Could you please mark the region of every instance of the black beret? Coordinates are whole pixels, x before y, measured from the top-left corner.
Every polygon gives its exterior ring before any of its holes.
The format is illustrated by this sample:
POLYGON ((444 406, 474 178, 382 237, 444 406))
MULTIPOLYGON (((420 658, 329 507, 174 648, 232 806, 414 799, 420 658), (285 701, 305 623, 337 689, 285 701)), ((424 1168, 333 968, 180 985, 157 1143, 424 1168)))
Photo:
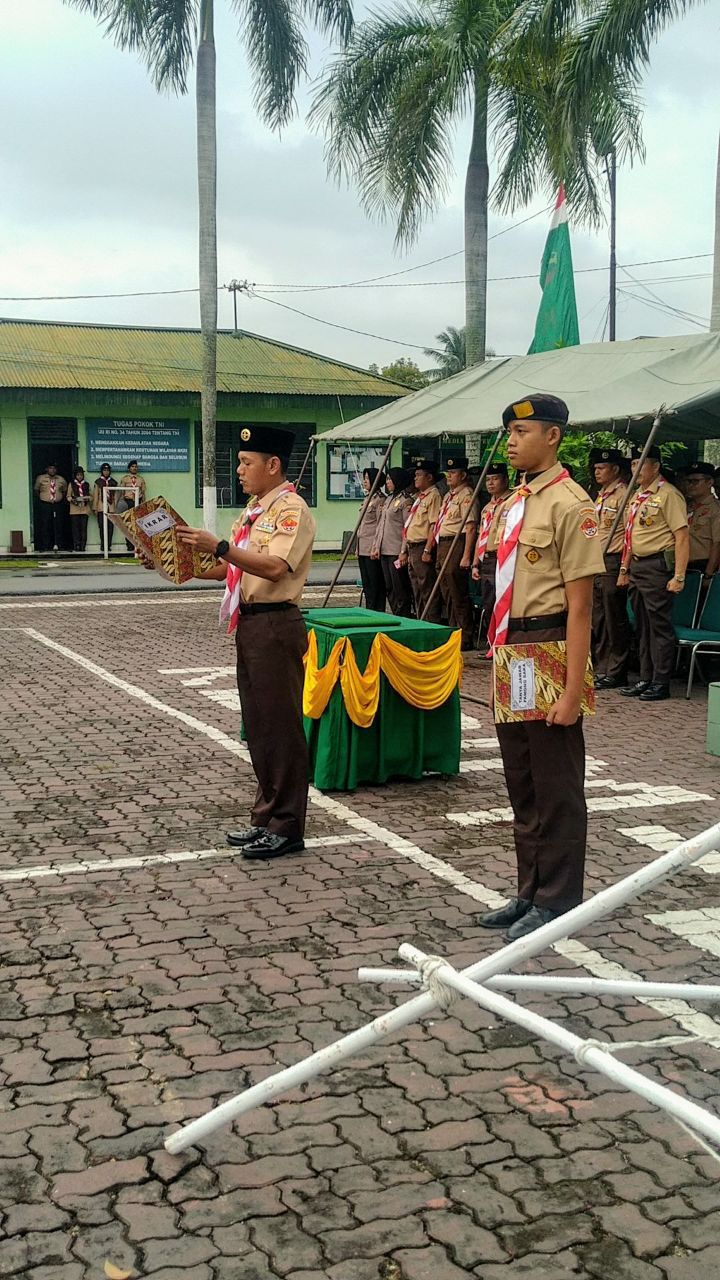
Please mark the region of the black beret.
POLYGON ((590 460, 592 464, 603 463, 609 463, 615 465, 622 466, 626 459, 619 449, 612 448, 594 448, 590 454, 590 460))
POLYGON ((487 476, 496 475, 502 476, 507 479, 508 477, 508 467, 506 463, 502 462, 494 463, 489 465, 486 474, 487 476))
POLYGON ((469 462, 466 456, 456 456, 452 458, 447 458, 445 465, 447 470, 452 470, 467 471, 469 466, 469 462))
POLYGON ((551 395, 537 395, 508 405, 502 416, 503 425, 507 427, 512 420, 538 420, 543 422, 556 424, 564 427, 567 423, 569 418, 569 409, 563 400, 551 395))
POLYGON ((417 460, 414 465, 414 470, 427 472, 435 478, 438 474, 438 467, 434 460, 425 458, 417 460))
POLYGON ((699 474, 711 477, 715 476, 715 468, 711 463, 705 462, 697 462, 687 466, 682 470, 686 476, 699 474))
POLYGON ((289 458, 293 449, 295 438, 295 433, 286 429, 257 424, 243 427, 240 432, 240 448, 252 452, 264 453, 283 458, 289 458))
MULTIPOLYGON (((647 454, 647 458, 651 460, 661 462, 662 460, 662 455, 659 446, 652 445, 647 454)), ((636 460, 640 458, 643 452, 642 448, 635 446, 632 450, 632 459, 636 460)))

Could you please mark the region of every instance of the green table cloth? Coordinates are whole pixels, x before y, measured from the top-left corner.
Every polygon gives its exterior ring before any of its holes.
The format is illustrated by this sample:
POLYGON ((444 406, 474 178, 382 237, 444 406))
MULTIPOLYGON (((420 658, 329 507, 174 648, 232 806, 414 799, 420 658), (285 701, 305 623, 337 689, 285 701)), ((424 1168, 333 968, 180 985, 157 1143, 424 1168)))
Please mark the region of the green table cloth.
MULTIPOLYGON (((426 772, 458 774, 460 756, 460 699, 457 687, 446 703, 432 711, 422 711, 404 702, 381 673, 380 701, 374 721, 366 730, 355 725, 346 713, 339 681, 334 688, 324 714, 317 720, 305 719, 306 738, 309 744, 312 782, 321 790, 353 790, 362 784, 383 783, 392 778, 419 778, 426 772)), ((307 628, 315 631, 318 649, 318 666, 323 667, 336 641, 343 635, 350 637, 359 669, 364 671, 375 635, 381 630, 414 652, 427 652, 447 643, 452 633, 451 628, 359 609, 318 609, 303 611, 307 628)))

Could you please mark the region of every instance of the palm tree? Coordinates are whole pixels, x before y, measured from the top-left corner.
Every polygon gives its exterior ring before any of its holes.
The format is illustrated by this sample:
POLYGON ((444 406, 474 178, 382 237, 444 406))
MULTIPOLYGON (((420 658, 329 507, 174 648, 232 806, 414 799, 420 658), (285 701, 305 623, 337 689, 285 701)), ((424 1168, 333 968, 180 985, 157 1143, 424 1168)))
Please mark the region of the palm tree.
MULTIPOLYGON (((199 286, 202 345, 201 407, 203 466, 203 515, 205 528, 216 530, 216 518, 217 292, 216 88, 215 83, 214 0, 63 0, 67 4, 91 12, 120 47, 138 51, 149 68, 157 89, 186 93, 188 74, 195 58, 199 224, 199 286)), ((277 131, 294 117, 296 88, 307 68, 308 49, 305 37, 305 18, 309 18, 324 34, 347 41, 353 24, 350 0, 229 0, 238 13, 254 82, 256 106, 263 121, 277 131)))
POLYGON ((693 0, 424 0, 400 0, 392 11, 376 14, 356 26, 348 46, 326 71, 311 111, 311 120, 326 131, 328 168, 337 179, 354 180, 369 214, 396 219, 396 246, 409 247, 446 192, 453 165, 453 132, 462 120, 471 120, 471 140, 466 172, 464 205, 467 365, 485 358, 488 208, 490 193, 488 142, 493 130, 499 167, 492 195, 497 208, 509 211, 541 190, 552 196, 563 181, 571 214, 592 224, 601 218, 604 193, 603 161, 614 147, 619 159, 641 155, 640 110, 633 86, 648 60, 649 43, 666 22, 693 0))
POLYGON ((716 176, 715 210, 714 257, 713 264, 713 279, 710 328, 712 332, 720 330, 720 145, 719 143, 716 176))
POLYGON ((466 336, 464 327, 458 328, 450 325, 436 336, 436 341, 440 344, 439 348, 426 348, 424 354, 430 359, 434 360, 437 367, 426 372, 426 376, 433 381, 444 380, 463 370, 466 366, 466 336))

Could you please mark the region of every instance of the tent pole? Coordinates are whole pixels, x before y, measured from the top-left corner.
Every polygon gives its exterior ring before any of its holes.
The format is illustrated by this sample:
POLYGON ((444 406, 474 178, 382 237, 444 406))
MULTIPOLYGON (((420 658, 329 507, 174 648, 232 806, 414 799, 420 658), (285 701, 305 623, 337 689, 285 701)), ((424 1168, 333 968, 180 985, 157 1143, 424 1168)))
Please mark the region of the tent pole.
POLYGON ((295 484, 296 489, 299 490, 306 470, 317 445, 317 437, 311 437, 310 442, 295 484))
POLYGON ((660 426, 662 422, 665 407, 663 404, 658 410, 645 443, 634 474, 629 483, 626 492, 614 519, 607 538, 606 546, 611 545, 633 492, 638 484, 640 471, 660 426))
POLYGON ((395 437, 390 437, 386 451, 375 479, 361 507, 352 535, 347 544, 321 605, 322 608, 326 607, 329 599, 338 581, 341 572, 348 558, 361 523, 371 499, 378 489, 380 478, 383 473, 395 441, 395 437))
POLYGON ((489 467, 505 433, 505 428, 501 427, 498 431, 472 495, 472 500, 462 521, 460 528, 454 537, 450 548, 437 576, 429 597, 419 620, 424 620, 439 590, 441 581, 444 576, 456 546, 463 533, 471 510, 484 484, 489 467))

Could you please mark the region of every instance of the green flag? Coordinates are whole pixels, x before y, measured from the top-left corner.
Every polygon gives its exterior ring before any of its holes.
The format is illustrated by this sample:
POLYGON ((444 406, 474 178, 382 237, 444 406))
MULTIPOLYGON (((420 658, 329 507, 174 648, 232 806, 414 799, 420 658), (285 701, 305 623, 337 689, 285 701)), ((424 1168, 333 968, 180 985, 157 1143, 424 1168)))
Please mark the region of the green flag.
POLYGON ((529 350, 531 354, 579 344, 579 333, 568 219, 564 188, 560 186, 557 201, 541 264, 540 281, 542 297, 537 317, 534 338, 529 350))

